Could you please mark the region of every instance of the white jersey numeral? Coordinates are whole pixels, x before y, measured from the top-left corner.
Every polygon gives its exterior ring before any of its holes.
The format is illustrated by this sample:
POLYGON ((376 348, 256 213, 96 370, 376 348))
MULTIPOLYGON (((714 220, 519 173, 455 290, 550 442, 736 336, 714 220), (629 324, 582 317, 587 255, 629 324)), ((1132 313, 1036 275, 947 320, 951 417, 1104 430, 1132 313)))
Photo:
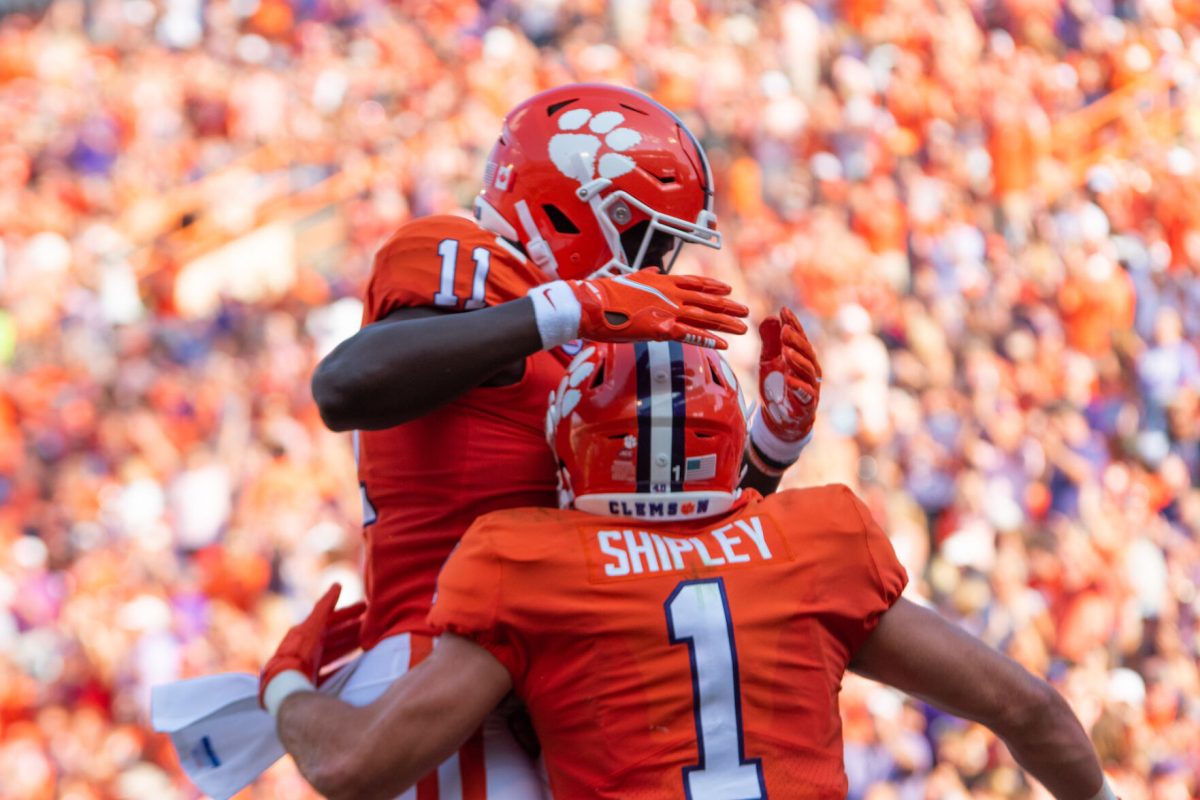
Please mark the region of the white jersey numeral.
MULTIPOLYGON (((375 508, 369 498, 365 482, 360 480, 360 489, 362 505, 362 525, 365 526, 372 524, 377 521, 377 513, 375 508)), ((352 434, 352 445, 354 460, 357 468, 360 464, 360 430, 354 430, 352 434)))
POLYGON ((766 800, 767 796, 760 759, 745 759, 737 656, 732 623, 723 578, 680 582, 665 603, 669 637, 671 644, 686 644, 690 654, 694 709, 699 762, 683 769, 684 789, 688 800, 766 800))
MULTIPOLYGON (((441 258, 439 289, 434 296, 435 306, 457 306, 458 296, 454 293, 459 241, 454 239, 443 239, 436 250, 441 258)), ((472 293, 463 306, 466 310, 481 308, 485 303, 486 281, 490 267, 490 252, 486 247, 478 246, 473 249, 472 256, 475 265, 472 281, 472 293)))
POLYGON ((377 521, 377 512, 369 498, 365 483, 360 482, 360 486, 362 506, 362 524, 364 527, 372 524, 377 521))

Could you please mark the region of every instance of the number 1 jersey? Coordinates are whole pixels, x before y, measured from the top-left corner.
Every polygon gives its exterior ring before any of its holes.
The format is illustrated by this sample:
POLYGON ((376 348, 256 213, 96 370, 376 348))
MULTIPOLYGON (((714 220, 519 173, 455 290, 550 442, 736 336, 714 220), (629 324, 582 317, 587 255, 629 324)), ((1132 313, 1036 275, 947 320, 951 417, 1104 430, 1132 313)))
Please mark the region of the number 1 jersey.
MULTIPOLYGON (((543 436, 547 396, 560 381, 568 355, 558 350, 538 352, 525 360, 523 378, 508 387, 477 388, 415 420, 384 430, 358 432, 356 447, 363 496, 368 610, 362 637, 364 648, 398 632, 430 632, 425 622, 433 597, 438 571, 464 532, 479 515, 499 509, 556 504, 554 461, 543 436)), ((363 325, 378 322, 399 308, 426 307, 449 312, 461 312, 523 298, 527 290, 550 279, 517 250, 470 219, 451 215, 420 218, 401 227, 377 253, 365 298, 363 325)))
POLYGON ((843 485, 782 492, 765 499, 750 491, 724 516, 687 523, 654 522, 547 509, 525 509, 486 515, 470 529, 444 568, 430 619, 432 626, 468 637, 489 650, 508 669, 542 742, 553 795, 557 798, 686 798, 697 800, 764 798, 844 798, 847 790, 837 695, 848 663, 884 613, 897 600, 907 580, 889 542, 858 498, 843 485))

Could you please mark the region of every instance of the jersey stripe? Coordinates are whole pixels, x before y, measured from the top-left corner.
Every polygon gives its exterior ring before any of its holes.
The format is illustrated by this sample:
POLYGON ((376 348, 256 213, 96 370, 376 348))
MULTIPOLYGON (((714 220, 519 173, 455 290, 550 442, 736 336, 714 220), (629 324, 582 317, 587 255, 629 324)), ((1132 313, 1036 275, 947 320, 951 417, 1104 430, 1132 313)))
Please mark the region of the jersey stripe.
MULTIPOLYGON (((410 671, 430 655, 435 640, 430 636, 418 634, 412 634, 410 640, 410 650, 409 667, 410 671)), ((438 771, 436 769, 416 784, 416 800, 439 800, 439 792, 438 771)))
POLYGON ((458 754, 461 774, 463 800, 487 800, 487 782, 484 745, 482 727, 465 742, 458 754))

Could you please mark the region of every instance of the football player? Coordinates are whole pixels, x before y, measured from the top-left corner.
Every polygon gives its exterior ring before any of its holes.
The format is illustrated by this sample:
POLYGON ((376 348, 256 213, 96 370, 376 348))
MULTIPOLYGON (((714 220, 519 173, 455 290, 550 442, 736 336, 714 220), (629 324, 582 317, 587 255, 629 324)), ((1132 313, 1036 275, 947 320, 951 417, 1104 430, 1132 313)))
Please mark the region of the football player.
POLYGON ((446 633, 427 659, 366 708, 308 691, 318 657, 302 631, 321 630, 337 596, 335 587, 285 643, 264 675, 289 686, 276 708, 281 739, 313 786, 333 798, 387 797, 410 784, 457 747, 510 689, 524 700, 543 743, 551 790, 555 798, 688 798, 695 800, 846 797, 837 693, 848 668, 993 729, 1024 768, 1062 799, 1113 798, 1086 734, 1062 697, 1051 686, 935 614, 899 597, 907 579, 887 538, 858 497, 841 485, 786 491, 767 497, 737 488, 746 414, 734 375, 716 352, 674 343, 590 345, 577 356, 547 415, 546 430, 560 465, 563 510, 539 508, 494 512, 475 522, 444 567, 428 624, 446 633), (665 469, 672 481, 668 492, 652 491, 656 469, 665 469))
MULTIPOLYGON (((710 168, 700 143, 676 116, 640 92, 604 85, 568 85, 539 94, 511 111, 488 161, 474 219, 446 215, 418 219, 401 227, 379 251, 366 289, 363 328, 322 360, 313 378, 313 392, 324 421, 334 430, 354 430, 364 508, 366 610, 360 643, 368 652, 342 695, 365 703, 383 690, 385 676, 416 663, 431 651, 433 629, 426 623, 438 571, 462 534, 478 516, 498 509, 556 504, 556 465, 542 438, 545 398, 558 384, 580 341, 677 340, 724 348, 720 334, 744 332, 745 307, 726 298, 730 287, 708 278, 667 274, 684 242, 719 248, 710 168)), ((746 481, 770 491, 805 443, 817 404, 819 366, 796 318, 786 314, 763 322, 764 381, 769 375, 775 413, 762 415, 746 481)), ((489 749, 476 740, 459 757, 458 769, 441 770, 443 795, 455 794, 447 783, 477 786, 486 781, 480 755, 489 749)), ((668 471, 656 466, 650 479, 661 489, 672 484, 668 471)), ((327 648, 327 662, 354 647, 344 635, 340 645, 327 648)))

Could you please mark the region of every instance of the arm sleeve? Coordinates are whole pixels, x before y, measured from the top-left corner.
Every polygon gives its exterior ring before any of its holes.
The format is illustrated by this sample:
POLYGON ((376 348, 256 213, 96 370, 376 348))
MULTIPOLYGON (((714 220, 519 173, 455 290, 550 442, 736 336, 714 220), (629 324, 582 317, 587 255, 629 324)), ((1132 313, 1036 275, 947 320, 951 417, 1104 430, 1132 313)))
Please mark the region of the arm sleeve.
POLYGON ((494 545, 493 526, 486 517, 481 517, 468 530, 443 567, 439 577, 433 605, 427 619, 428 624, 439 631, 450 632, 471 640, 487 650, 508 669, 515 685, 524 671, 526 663, 524 648, 512 627, 506 623, 507 614, 502 601, 505 566, 494 545))
POLYGON ((831 599, 831 627, 847 648, 847 657, 852 657, 877 625, 881 616, 898 600, 907 583, 907 574, 897 558, 888 538, 865 505, 848 487, 843 486, 838 488, 841 495, 839 504, 844 511, 838 515, 848 522, 848 528, 839 536, 842 540, 836 548, 841 557, 831 559, 832 567, 827 584, 831 599))

